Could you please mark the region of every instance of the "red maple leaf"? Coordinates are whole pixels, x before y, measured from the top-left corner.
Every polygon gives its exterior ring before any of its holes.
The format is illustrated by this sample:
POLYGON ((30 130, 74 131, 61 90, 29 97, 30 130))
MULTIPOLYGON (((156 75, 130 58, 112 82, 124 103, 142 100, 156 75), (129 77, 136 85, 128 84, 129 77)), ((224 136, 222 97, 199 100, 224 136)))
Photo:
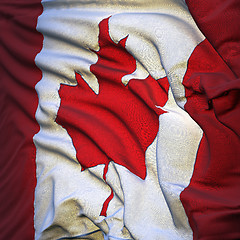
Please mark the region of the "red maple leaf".
MULTIPOLYGON (((133 73, 136 69, 136 61, 132 55, 125 50, 126 37, 117 44, 113 42, 109 35, 108 19, 103 19, 99 25, 99 44, 100 50, 97 52, 98 60, 96 64, 91 65, 90 70, 98 79, 99 87, 99 93, 95 94, 78 72, 76 74, 77 86, 61 85, 59 92, 61 103, 56 120, 56 122, 64 127, 72 139, 75 148, 77 153, 77 159, 82 167, 82 171, 88 168, 96 166, 100 164, 105 164, 103 176, 105 180, 109 162, 112 161, 127 168, 130 172, 145 180, 146 175, 145 152, 156 136, 159 128, 159 115, 165 112, 156 106, 164 106, 167 100, 169 84, 166 77, 155 81, 150 75, 145 80, 131 79, 126 87, 121 80, 123 76, 133 73)), ((113 190, 111 194, 104 204, 100 215, 106 216, 107 205, 113 196, 113 190)))

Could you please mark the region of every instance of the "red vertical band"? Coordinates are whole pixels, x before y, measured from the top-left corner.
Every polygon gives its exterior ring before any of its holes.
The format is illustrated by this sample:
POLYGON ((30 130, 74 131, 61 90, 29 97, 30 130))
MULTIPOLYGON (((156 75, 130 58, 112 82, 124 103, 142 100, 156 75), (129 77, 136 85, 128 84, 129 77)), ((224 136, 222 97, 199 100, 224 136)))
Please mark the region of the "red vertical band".
POLYGON ((189 219, 193 232, 194 239, 214 240, 221 239, 240 239, 240 210, 239 206, 240 192, 240 167, 239 163, 240 157, 240 129, 239 125, 240 115, 240 75, 240 33, 238 29, 240 28, 240 5, 238 0, 215 0, 211 1, 191 0, 186 0, 190 11, 199 27, 211 44, 206 40, 197 46, 189 60, 188 65, 188 69, 183 81, 186 91, 187 102, 185 108, 191 116, 200 126, 203 130, 204 134, 199 147, 193 174, 190 184, 182 193, 180 197, 189 219))
POLYGON ((32 139, 39 129, 35 117, 38 101, 37 95, 35 91, 35 85, 41 78, 41 73, 34 63, 35 56, 41 50, 42 44, 42 35, 36 31, 37 18, 42 13, 42 8, 40 0, 2 0, 0 7, 0 68, 0 169, 0 238, 10 240, 14 239, 27 240, 34 238, 34 225, 33 221, 34 213, 34 191, 36 183, 35 168, 35 147, 32 139))

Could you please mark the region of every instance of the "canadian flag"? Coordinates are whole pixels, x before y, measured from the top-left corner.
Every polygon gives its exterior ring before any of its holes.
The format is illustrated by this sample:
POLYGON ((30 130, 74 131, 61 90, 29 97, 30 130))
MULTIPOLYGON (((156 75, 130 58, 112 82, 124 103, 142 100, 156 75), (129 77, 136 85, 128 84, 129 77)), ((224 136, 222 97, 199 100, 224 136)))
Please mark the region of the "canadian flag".
POLYGON ((1 44, 0 123, 1 133, 1 204, 0 239, 42 239, 110 239, 165 240, 190 239, 240 239, 240 143, 239 139, 240 103, 240 65, 240 5, 237 0, 215 0, 207 2, 199 0, 121 1, 82 1, 30 0, 14 2, 4 0, 0 6, 1 44))

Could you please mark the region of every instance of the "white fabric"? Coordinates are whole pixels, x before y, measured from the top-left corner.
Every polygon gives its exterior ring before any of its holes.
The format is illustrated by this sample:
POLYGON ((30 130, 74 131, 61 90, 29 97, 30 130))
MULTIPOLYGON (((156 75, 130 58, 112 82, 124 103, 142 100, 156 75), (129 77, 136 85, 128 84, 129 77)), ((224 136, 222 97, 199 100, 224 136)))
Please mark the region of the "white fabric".
MULTIPOLYGON (((72 1, 43 1, 44 10, 38 21, 37 29, 44 35, 43 48, 36 58, 36 64, 42 71, 42 79, 36 86, 39 98, 39 104, 36 117, 41 129, 33 139, 37 149, 36 161, 37 167, 37 184, 35 196, 35 219, 36 239, 56 239, 88 235, 88 239, 192 239, 192 233, 185 213, 179 198, 180 193, 187 187, 191 178, 197 150, 202 134, 201 130, 183 109, 185 102, 184 89, 181 83, 187 67, 187 60, 198 43, 202 41, 203 37, 195 25, 183 1, 72 1), (169 113, 161 114, 159 120, 160 125, 158 135, 146 152, 147 178, 143 180, 133 174, 124 167, 111 162, 107 175, 107 180, 114 192, 114 199, 110 202, 107 212, 107 217, 99 216, 104 202, 110 194, 110 188, 102 179, 103 164, 81 172, 81 167, 76 158, 76 151, 66 130, 55 122, 60 103, 58 91, 61 82, 76 86, 75 71, 80 72, 91 88, 98 94, 99 87, 97 79, 89 70, 90 65, 97 62, 97 55, 87 49, 98 50, 98 25, 100 21, 109 16, 109 32, 114 43, 129 35, 126 44, 127 50, 133 55, 137 62, 137 69, 132 78, 145 78, 149 73, 156 79, 167 76, 170 82, 169 98, 164 108, 169 113)), ((132 76, 126 76, 121 80, 126 83, 130 80, 132 76)))

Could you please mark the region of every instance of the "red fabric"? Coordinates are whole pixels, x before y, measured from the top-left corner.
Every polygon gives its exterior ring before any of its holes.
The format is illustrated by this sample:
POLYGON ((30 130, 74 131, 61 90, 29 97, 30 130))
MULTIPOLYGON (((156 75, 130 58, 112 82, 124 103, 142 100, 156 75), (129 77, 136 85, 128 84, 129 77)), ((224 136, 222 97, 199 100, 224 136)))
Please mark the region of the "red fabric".
POLYGON ((204 132, 204 135, 199 147, 193 175, 190 184, 181 194, 181 199, 189 219, 190 226, 192 227, 194 239, 240 239, 240 230, 239 226, 240 220, 240 137, 240 128, 239 124, 240 118, 240 74, 240 10, 239 1, 197 1, 186 1, 192 14, 195 18, 198 25, 212 45, 206 40, 197 46, 189 60, 188 65, 188 69, 183 81, 186 91, 187 102, 185 108, 196 122, 200 125, 204 132))
MULTIPOLYGON (((189 60, 189 67, 184 80, 187 98, 186 109, 204 131, 204 136, 199 147, 194 173, 189 187, 180 195, 194 233, 194 239, 240 239, 240 231, 239 227, 240 217, 239 201, 240 197, 239 180, 240 176, 239 161, 240 152, 239 137, 240 130, 239 125, 240 115, 239 97, 240 57, 240 2, 236 0, 214 0, 210 1, 194 0, 186 0, 189 8, 199 27, 220 56, 218 56, 206 41, 198 46, 189 60), (220 57, 225 61, 227 65, 220 61, 220 57)), ((43 10, 39 0, 2 0, 0 7, 0 55, 1 59, 0 64, 0 147, 0 192, 0 239, 33 239, 34 235, 33 220, 33 213, 34 189, 36 184, 35 173, 35 149, 32 138, 39 129, 34 117, 38 102, 34 86, 41 78, 41 73, 34 63, 35 56, 42 48, 42 37, 35 29, 38 17, 43 10)))
POLYGON ((196 22, 198 26, 208 40, 235 74, 240 78, 240 69, 239 65, 240 61, 240 2, 239 0, 213 0, 209 1, 197 0, 186 0, 189 10, 196 22))
POLYGON ((1 78, 0 83, 0 161, 0 214, 1 218, 0 223, 0 239, 14 240, 16 239, 23 240, 34 239, 33 214, 34 189, 36 184, 35 173, 35 147, 32 140, 33 136, 38 130, 38 126, 35 120, 35 114, 38 103, 37 95, 34 88, 36 83, 41 79, 41 71, 35 66, 34 59, 36 55, 40 50, 42 46, 42 36, 35 30, 37 21, 37 17, 41 14, 42 8, 39 0, 12 1, 3 0, 0 6, 0 74, 1 78))
MULTIPOLYGON (((159 117, 164 111, 155 105, 163 107, 166 103, 168 95, 169 84, 166 77, 157 81, 150 76, 145 79, 132 79, 126 86, 121 82, 122 77, 133 72, 136 68, 136 61, 132 55, 125 50, 125 44, 127 37, 123 39, 117 44, 112 41, 109 35, 108 19, 105 19, 100 22, 99 44, 100 50, 96 53, 98 56, 98 61, 90 67, 91 72, 97 77, 99 84, 99 94, 95 94, 85 81, 82 78, 80 74, 76 74, 77 86, 61 85, 59 92, 61 103, 56 121, 66 129, 71 137, 77 152, 77 158, 81 165, 83 170, 104 163, 106 172, 110 160, 125 167, 134 174, 143 179, 146 177, 145 154, 146 150, 156 137, 159 127, 159 117)), ((106 215, 107 203, 103 207, 102 215, 106 215)))

